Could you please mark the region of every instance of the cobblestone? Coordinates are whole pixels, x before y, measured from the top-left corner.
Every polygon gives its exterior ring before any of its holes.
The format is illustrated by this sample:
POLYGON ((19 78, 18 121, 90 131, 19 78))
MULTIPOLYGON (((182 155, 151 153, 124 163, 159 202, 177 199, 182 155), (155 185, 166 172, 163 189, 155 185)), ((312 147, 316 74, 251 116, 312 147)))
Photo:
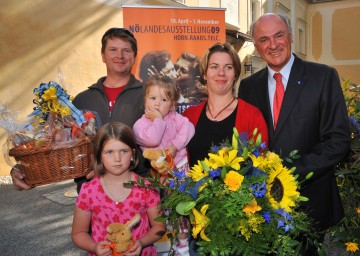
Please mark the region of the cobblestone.
POLYGON ((0 186, 3 185, 7 185, 12 184, 12 181, 11 176, 0 176, 0 186))

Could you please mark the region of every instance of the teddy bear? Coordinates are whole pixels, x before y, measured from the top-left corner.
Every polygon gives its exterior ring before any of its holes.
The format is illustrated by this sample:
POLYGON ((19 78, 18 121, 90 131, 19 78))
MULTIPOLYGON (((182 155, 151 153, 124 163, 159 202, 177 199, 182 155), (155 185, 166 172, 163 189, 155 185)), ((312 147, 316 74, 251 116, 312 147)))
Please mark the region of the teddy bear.
POLYGON ((152 167, 162 175, 166 175, 169 169, 173 170, 174 169, 174 165, 172 157, 168 154, 168 152, 163 149, 156 149, 158 150, 150 149, 146 149, 143 153, 144 158, 145 158, 149 160, 152 167))
POLYGON ((113 249, 113 256, 118 256, 123 255, 121 254, 129 249, 130 249, 133 244, 131 229, 139 222, 141 218, 141 214, 136 214, 134 217, 125 224, 115 222, 108 225, 107 229, 108 235, 107 233, 106 238, 112 243, 110 247, 113 249))

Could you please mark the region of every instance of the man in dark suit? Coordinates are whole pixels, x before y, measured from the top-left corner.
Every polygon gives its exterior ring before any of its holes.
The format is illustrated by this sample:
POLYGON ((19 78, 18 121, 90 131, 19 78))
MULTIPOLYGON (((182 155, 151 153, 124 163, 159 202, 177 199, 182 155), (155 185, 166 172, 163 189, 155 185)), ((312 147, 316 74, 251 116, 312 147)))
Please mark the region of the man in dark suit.
POLYGON ((301 194, 310 199, 301 206, 315 222, 314 226, 317 231, 322 231, 339 222, 344 214, 334 174, 334 166, 346 155, 350 145, 350 131, 345 103, 338 75, 335 69, 325 65, 303 61, 291 52, 291 45, 292 39, 291 26, 288 18, 273 13, 269 13, 260 17, 251 27, 251 35, 256 49, 267 64, 266 68, 241 81, 239 89, 239 97, 259 108, 262 112, 267 123, 269 132, 269 149, 284 157, 294 150, 299 150, 300 158, 294 163, 300 182, 304 179, 308 173, 313 172, 313 176, 301 185, 301 194), (274 73, 281 73, 281 81, 285 91, 277 122, 274 125, 274 97, 276 93, 276 82, 273 77, 274 73))

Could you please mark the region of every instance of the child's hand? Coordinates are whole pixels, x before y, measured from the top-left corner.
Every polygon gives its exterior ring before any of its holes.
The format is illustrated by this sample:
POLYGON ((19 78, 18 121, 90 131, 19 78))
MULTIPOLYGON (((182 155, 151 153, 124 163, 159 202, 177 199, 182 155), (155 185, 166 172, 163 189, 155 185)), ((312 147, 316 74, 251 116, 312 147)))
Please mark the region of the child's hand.
POLYGON ((153 122, 155 118, 158 118, 163 119, 162 115, 159 110, 147 108, 145 110, 145 116, 153 122))
POLYGON ((174 145, 170 145, 170 146, 165 147, 165 150, 169 152, 167 153, 173 158, 175 158, 176 154, 177 154, 178 150, 174 145))
POLYGON ((143 248, 142 243, 138 240, 136 240, 133 246, 127 251, 122 254, 125 256, 138 256, 140 255, 143 248))
POLYGON ((95 252, 97 256, 111 256, 112 254, 112 248, 111 250, 110 245, 111 243, 107 241, 102 241, 98 243, 97 243, 95 248, 95 252))

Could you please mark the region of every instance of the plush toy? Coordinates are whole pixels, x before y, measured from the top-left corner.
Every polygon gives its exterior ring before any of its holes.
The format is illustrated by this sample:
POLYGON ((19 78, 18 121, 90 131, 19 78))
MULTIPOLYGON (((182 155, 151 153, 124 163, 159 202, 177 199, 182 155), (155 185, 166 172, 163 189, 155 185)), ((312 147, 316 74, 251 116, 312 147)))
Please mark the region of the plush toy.
POLYGON ((139 222, 141 218, 141 214, 136 214, 134 217, 125 224, 120 223, 116 222, 109 224, 107 228, 108 233, 106 236, 109 241, 113 243, 109 246, 113 249, 113 254, 111 255, 117 255, 118 256, 123 255, 121 254, 129 249, 130 249, 133 244, 131 229, 139 222))
POLYGON ((172 157, 165 150, 161 149, 156 150, 148 149, 143 151, 143 155, 145 158, 150 160, 150 163, 152 167, 162 175, 166 175, 168 170, 174 168, 174 165, 172 157))

